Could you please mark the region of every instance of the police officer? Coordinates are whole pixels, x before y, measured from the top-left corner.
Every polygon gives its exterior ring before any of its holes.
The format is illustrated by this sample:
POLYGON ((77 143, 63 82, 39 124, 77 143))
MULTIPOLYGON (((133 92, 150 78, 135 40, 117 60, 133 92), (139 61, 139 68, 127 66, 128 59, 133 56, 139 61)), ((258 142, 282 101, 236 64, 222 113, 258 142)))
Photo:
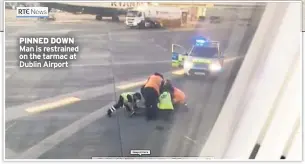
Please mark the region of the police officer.
POLYGON ((162 88, 164 82, 163 81, 163 75, 162 75, 159 73, 154 73, 154 74, 150 76, 144 86, 142 87, 141 92, 145 100, 146 114, 147 121, 148 120, 156 119, 158 110, 157 106, 160 93, 160 89, 162 88))
POLYGON ((123 92, 119 97, 119 99, 117 103, 109 108, 107 112, 107 114, 110 118, 112 114, 112 113, 119 109, 120 108, 125 107, 127 111, 132 112, 133 112, 134 108, 137 107, 136 104, 137 101, 142 99, 141 93, 137 92, 123 92))

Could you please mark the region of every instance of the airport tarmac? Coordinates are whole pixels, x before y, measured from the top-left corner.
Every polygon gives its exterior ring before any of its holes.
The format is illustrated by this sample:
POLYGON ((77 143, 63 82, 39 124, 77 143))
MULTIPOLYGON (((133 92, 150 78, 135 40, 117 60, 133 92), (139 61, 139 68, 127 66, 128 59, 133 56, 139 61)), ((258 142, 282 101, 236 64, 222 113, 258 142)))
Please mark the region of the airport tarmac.
MULTIPOLYGON (((225 69, 216 81, 212 82, 202 79, 191 80, 183 77, 178 74, 173 75, 171 65, 171 43, 189 47, 194 36, 201 35, 220 42, 227 59, 246 55, 238 50, 242 48, 235 45, 227 52, 233 25, 206 26, 194 29, 182 30, 136 30, 128 29, 124 25, 116 23, 99 22, 85 25, 73 24, 55 24, 49 25, 45 23, 23 27, 6 27, 6 51, 5 55, 6 61, 6 131, 6 158, 47 159, 88 159, 94 157, 111 157, 132 156, 129 151, 133 149, 151 150, 150 157, 158 157, 171 156, 184 157, 197 156, 210 132, 242 62, 242 58, 228 62, 225 69), (131 90, 154 72, 166 73, 167 77, 173 78, 173 83, 186 93, 188 102, 188 111, 177 111, 173 120, 169 122, 161 119, 147 123, 143 117, 127 118, 124 112, 118 112, 111 119, 105 116, 107 108, 115 101, 120 93, 126 90, 131 90), (17 56, 16 41, 19 35, 39 36, 44 35, 68 35, 75 36, 82 50, 77 61, 73 62, 71 68, 59 70, 29 70, 16 67, 17 56)), ((235 27, 238 32, 247 27, 235 27)), ((236 39, 243 36, 235 36, 236 39)))

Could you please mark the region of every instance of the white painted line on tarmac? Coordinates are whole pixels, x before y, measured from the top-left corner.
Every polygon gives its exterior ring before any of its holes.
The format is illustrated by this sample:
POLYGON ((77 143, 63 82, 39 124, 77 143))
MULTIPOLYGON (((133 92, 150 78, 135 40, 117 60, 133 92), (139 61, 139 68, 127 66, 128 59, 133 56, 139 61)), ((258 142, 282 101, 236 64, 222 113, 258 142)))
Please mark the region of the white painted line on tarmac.
POLYGON ((6 125, 5 131, 6 131, 13 127, 16 123, 16 121, 15 121, 12 123, 7 126, 6 125))
POLYGON ((161 49, 166 52, 169 51, 167 48, 165 48, 162 46, 158 44, 154 44, 157 45, 155 46, 161 49))
POLYGON ((5 79, 7 79, 11 77, 14 73, 5 73, 5 79))
POLYGON ((17 39, 17 38, 13 39, 7 39, 5 40, 5 44, 11 44, 12 43, 18 45, 16 44, 18 40, 17 39))
MULTIPOLYGON (((100 96, 113 93, 114 91, 114 84, 111 83, 103 86, 90 88, 70 93, 64 94, 54 97, 36 101, 24 104, 17 106, 10 107, 5 109, 5 122, 18 119, 29 115, 30 114, 23 109, 31 108, 31 107, 58 101, 64 99, 68 97, 76 97, 82 100, 86 100, 100 96)), ((122 82, 116 85, 119 86, 126 85, 126 84, 141 80, 148 78, 145 75, 145 77, 134 79, 124 82, 122 82)), ((166 72, 162 74, 169 79, 173 78, 172 72, 166 72)))
POLYGON ((224 60, 225 62, 229 62, 233 61, 244 58, 246 56, 238 56, 234 57, 230 57, 224 60))
POLYGON ((5 75, 5 79, 7 79, 14 75, 16 72, 16 70, 9 72, 4 71, 6 72, 4 72, 5 75))
POLYGON ((168 60, 163 60, 165 61, 151 61, 153 62, 147 61, 141 61, 125 62, 120 62, 114 63, 108 62, 110 63, 94 64, 73 64, 70 66, 75 67, 96 67, 103 66, 118 65, 133 65, 146 64, 150 64, 165 63, 169 63, 172 61, 168 60))
POLYGON ((9 74, 6 74, 5 77, 5 79, 7 79, 11 77, 13 75, 9 74))
MULTIPOLYGON (((27 150, 19 155, 17 158, 22 159, 36 159, 42 155, 46 152, 50 150, 63 141, 67 139, 77 132, 89 125, 95 121, 103 117, 106 117, 106 113, 107 109, 115 102, 112 102, 107 105, 98 110, 97 110, 82 118, 74 122, 68 126, 58 131, 52 135, 51 135, 37 144, 27 150)), ((103 129, 103 126, 99 127, 103 129)))
POLYGON ((159 48, 165 52, 169 51, 169 49, 164 47, 161 45, 157 43, 156 42, 154 38, 149 39, 148 41, 153 43, 153 45, 154 43, 156 47, 159 48))
POLYGON ((67 139, 77 132, 81 130, 89 125, 95 121, 103 117, 106 117, 105 114, 108 108, 112 105, 113 105, 113 102, 112 102, 98 110, 95 111, 86 116, 85 116, 66 127, 62 129, 51 135, 37 144, 33 146, 27 150, 16 157, 16 158, 27 159, 36 159, 59 144, 63 141, 67 139))
POLYGON ((106 53, 102 53, 93 55, 92 54, 88 55, 84 53, 79 55, 77 59, 81 59, 79 60, 84 59, 92 59, 103 58, 107 59, 107 58, 111 57, 111 54, 107 52, 106 53))
POLYGON ((42 30, 40 31, 32 31, 28 32, 30 31, 23 33, 19 33, 17 32, 18 35, 25 35, 40 34, 52 34, 54 35, 67 33, 73 30, 42 30))
POLYGON ((17 155, 17 153, 12 150, 8 148, 5 148, 5 153, 4 151, 5 157, 5 159, 11 159, 16 157, 17 155))
POLYGON ((185 136, 183 137, 190 141, 194 143, 196 143, 196 141, 187 136, 185 136))
POLYGON ((36 101, 29 103, 24 104, 17 106, 10 107, 5 110, 5 120, 6 122, 24 117, 31 115, 23 109, 31 108, 31 107, 43 104, 47 104, 49 103, 58 101, 68 97, 77 97, 82 100, 86 100, 92 98, 108 94, 114 92, 113 88, 113 84, 109 84, 101 87, 95 87, 83 90, 78 91, 71 93, 61 95, 54 97, 36 101))

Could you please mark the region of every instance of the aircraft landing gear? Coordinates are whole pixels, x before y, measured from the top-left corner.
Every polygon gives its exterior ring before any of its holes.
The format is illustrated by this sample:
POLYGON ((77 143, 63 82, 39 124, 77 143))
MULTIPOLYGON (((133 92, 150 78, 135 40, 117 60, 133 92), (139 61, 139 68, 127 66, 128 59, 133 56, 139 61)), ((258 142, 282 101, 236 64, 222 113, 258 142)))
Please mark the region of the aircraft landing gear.
POLYGON ((96 15, 96 18, 95 19, 100 21, 101 19, 102 21, 102 16, 100 15, 96 15))
POLYGON ((112 16, 112 21, 117 22, 119 22, 119 17, 117 16, 112 16))

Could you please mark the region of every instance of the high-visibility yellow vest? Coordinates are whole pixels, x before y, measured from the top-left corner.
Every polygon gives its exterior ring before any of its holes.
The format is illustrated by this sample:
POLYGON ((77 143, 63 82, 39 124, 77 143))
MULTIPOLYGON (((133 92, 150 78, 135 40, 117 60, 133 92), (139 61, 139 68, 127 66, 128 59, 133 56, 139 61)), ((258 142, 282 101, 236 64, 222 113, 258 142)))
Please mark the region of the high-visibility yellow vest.
POLYGON ((128 101, 127 96, 129 95, 133 96, 131 95, 135 94, 135 92, 125 92, 120 95, 123 97, 124 101, 124 103, 127 103, 128 101))
POLYGON ((169 92, 164 92, 159 96, 159 100, 158 107, 160 110, 174 110, 173 104, 172 103, 171 96, 169 92))

